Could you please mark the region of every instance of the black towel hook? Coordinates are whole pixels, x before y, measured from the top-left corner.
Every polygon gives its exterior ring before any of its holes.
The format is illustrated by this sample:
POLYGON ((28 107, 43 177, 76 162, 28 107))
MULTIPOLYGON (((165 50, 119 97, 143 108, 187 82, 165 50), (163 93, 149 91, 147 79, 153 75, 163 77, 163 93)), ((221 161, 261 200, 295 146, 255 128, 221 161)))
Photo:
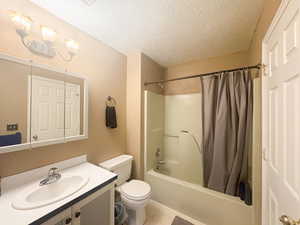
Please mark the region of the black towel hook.
POLYGON ((116 106, 117 102, 116 101, 112 96, 108 96, 106 102, 106 106, 107 106, 111 107, 116 106))

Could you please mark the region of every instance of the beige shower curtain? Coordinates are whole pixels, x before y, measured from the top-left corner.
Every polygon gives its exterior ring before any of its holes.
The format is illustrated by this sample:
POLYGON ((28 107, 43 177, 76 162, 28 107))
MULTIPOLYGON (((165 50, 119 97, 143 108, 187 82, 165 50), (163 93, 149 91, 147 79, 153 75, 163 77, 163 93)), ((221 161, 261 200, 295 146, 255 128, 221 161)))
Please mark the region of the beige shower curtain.
POLYGON ((253 87, 250 70, 240 71, 222 73, 215 76, 201 78, 203 97, 203 147, 204 181, 204 185, 209 188, 214 190, 232 195, 238 196, 240 184, 248 182, 248 156, 251 146, 252 133, 253 87))

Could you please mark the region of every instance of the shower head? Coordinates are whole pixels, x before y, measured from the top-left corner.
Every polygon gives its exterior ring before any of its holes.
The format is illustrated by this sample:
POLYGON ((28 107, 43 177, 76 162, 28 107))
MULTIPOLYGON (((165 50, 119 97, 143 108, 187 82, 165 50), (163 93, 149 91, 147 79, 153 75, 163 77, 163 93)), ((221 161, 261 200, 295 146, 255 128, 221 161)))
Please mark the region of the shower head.
POLYGON ((179 132, 184 133, 190 135, 193 139, 196 144, 198 149, 201 155, 202 153, 202 151, 199 143, 193 133, 190 132, 186 130, 182 130, 179 132))

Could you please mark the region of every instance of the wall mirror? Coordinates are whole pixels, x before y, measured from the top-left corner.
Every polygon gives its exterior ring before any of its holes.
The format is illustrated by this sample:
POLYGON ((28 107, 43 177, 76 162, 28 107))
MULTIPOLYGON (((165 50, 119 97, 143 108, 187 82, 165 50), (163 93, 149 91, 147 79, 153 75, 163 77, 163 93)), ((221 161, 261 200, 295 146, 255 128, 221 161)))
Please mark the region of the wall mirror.
POLYGON ((0 85, 0 101, 1 105, 0 114, 0 153, 15 151, 55 144, 84 139, 88 138, 88 98, 87 81, 81 76, 57 70, 51 68, 15 58, 1 55, 0 58, 0 74, 3 82, 0 85))

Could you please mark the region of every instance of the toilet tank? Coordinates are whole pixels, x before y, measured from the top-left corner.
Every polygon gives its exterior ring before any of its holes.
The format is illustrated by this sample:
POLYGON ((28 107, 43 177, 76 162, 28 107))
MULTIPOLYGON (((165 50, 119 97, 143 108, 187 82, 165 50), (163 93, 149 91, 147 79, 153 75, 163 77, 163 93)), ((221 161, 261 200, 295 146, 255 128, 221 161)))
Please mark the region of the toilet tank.
POLYGON ((132 165, 133 156, 129 155, 123 155, 119 156, 103 162, 99 164, 99 166, 117 174, 118 176, 118 178, 116 182, 117 186, 118 186, 124 183, 130 178, 132 165))

